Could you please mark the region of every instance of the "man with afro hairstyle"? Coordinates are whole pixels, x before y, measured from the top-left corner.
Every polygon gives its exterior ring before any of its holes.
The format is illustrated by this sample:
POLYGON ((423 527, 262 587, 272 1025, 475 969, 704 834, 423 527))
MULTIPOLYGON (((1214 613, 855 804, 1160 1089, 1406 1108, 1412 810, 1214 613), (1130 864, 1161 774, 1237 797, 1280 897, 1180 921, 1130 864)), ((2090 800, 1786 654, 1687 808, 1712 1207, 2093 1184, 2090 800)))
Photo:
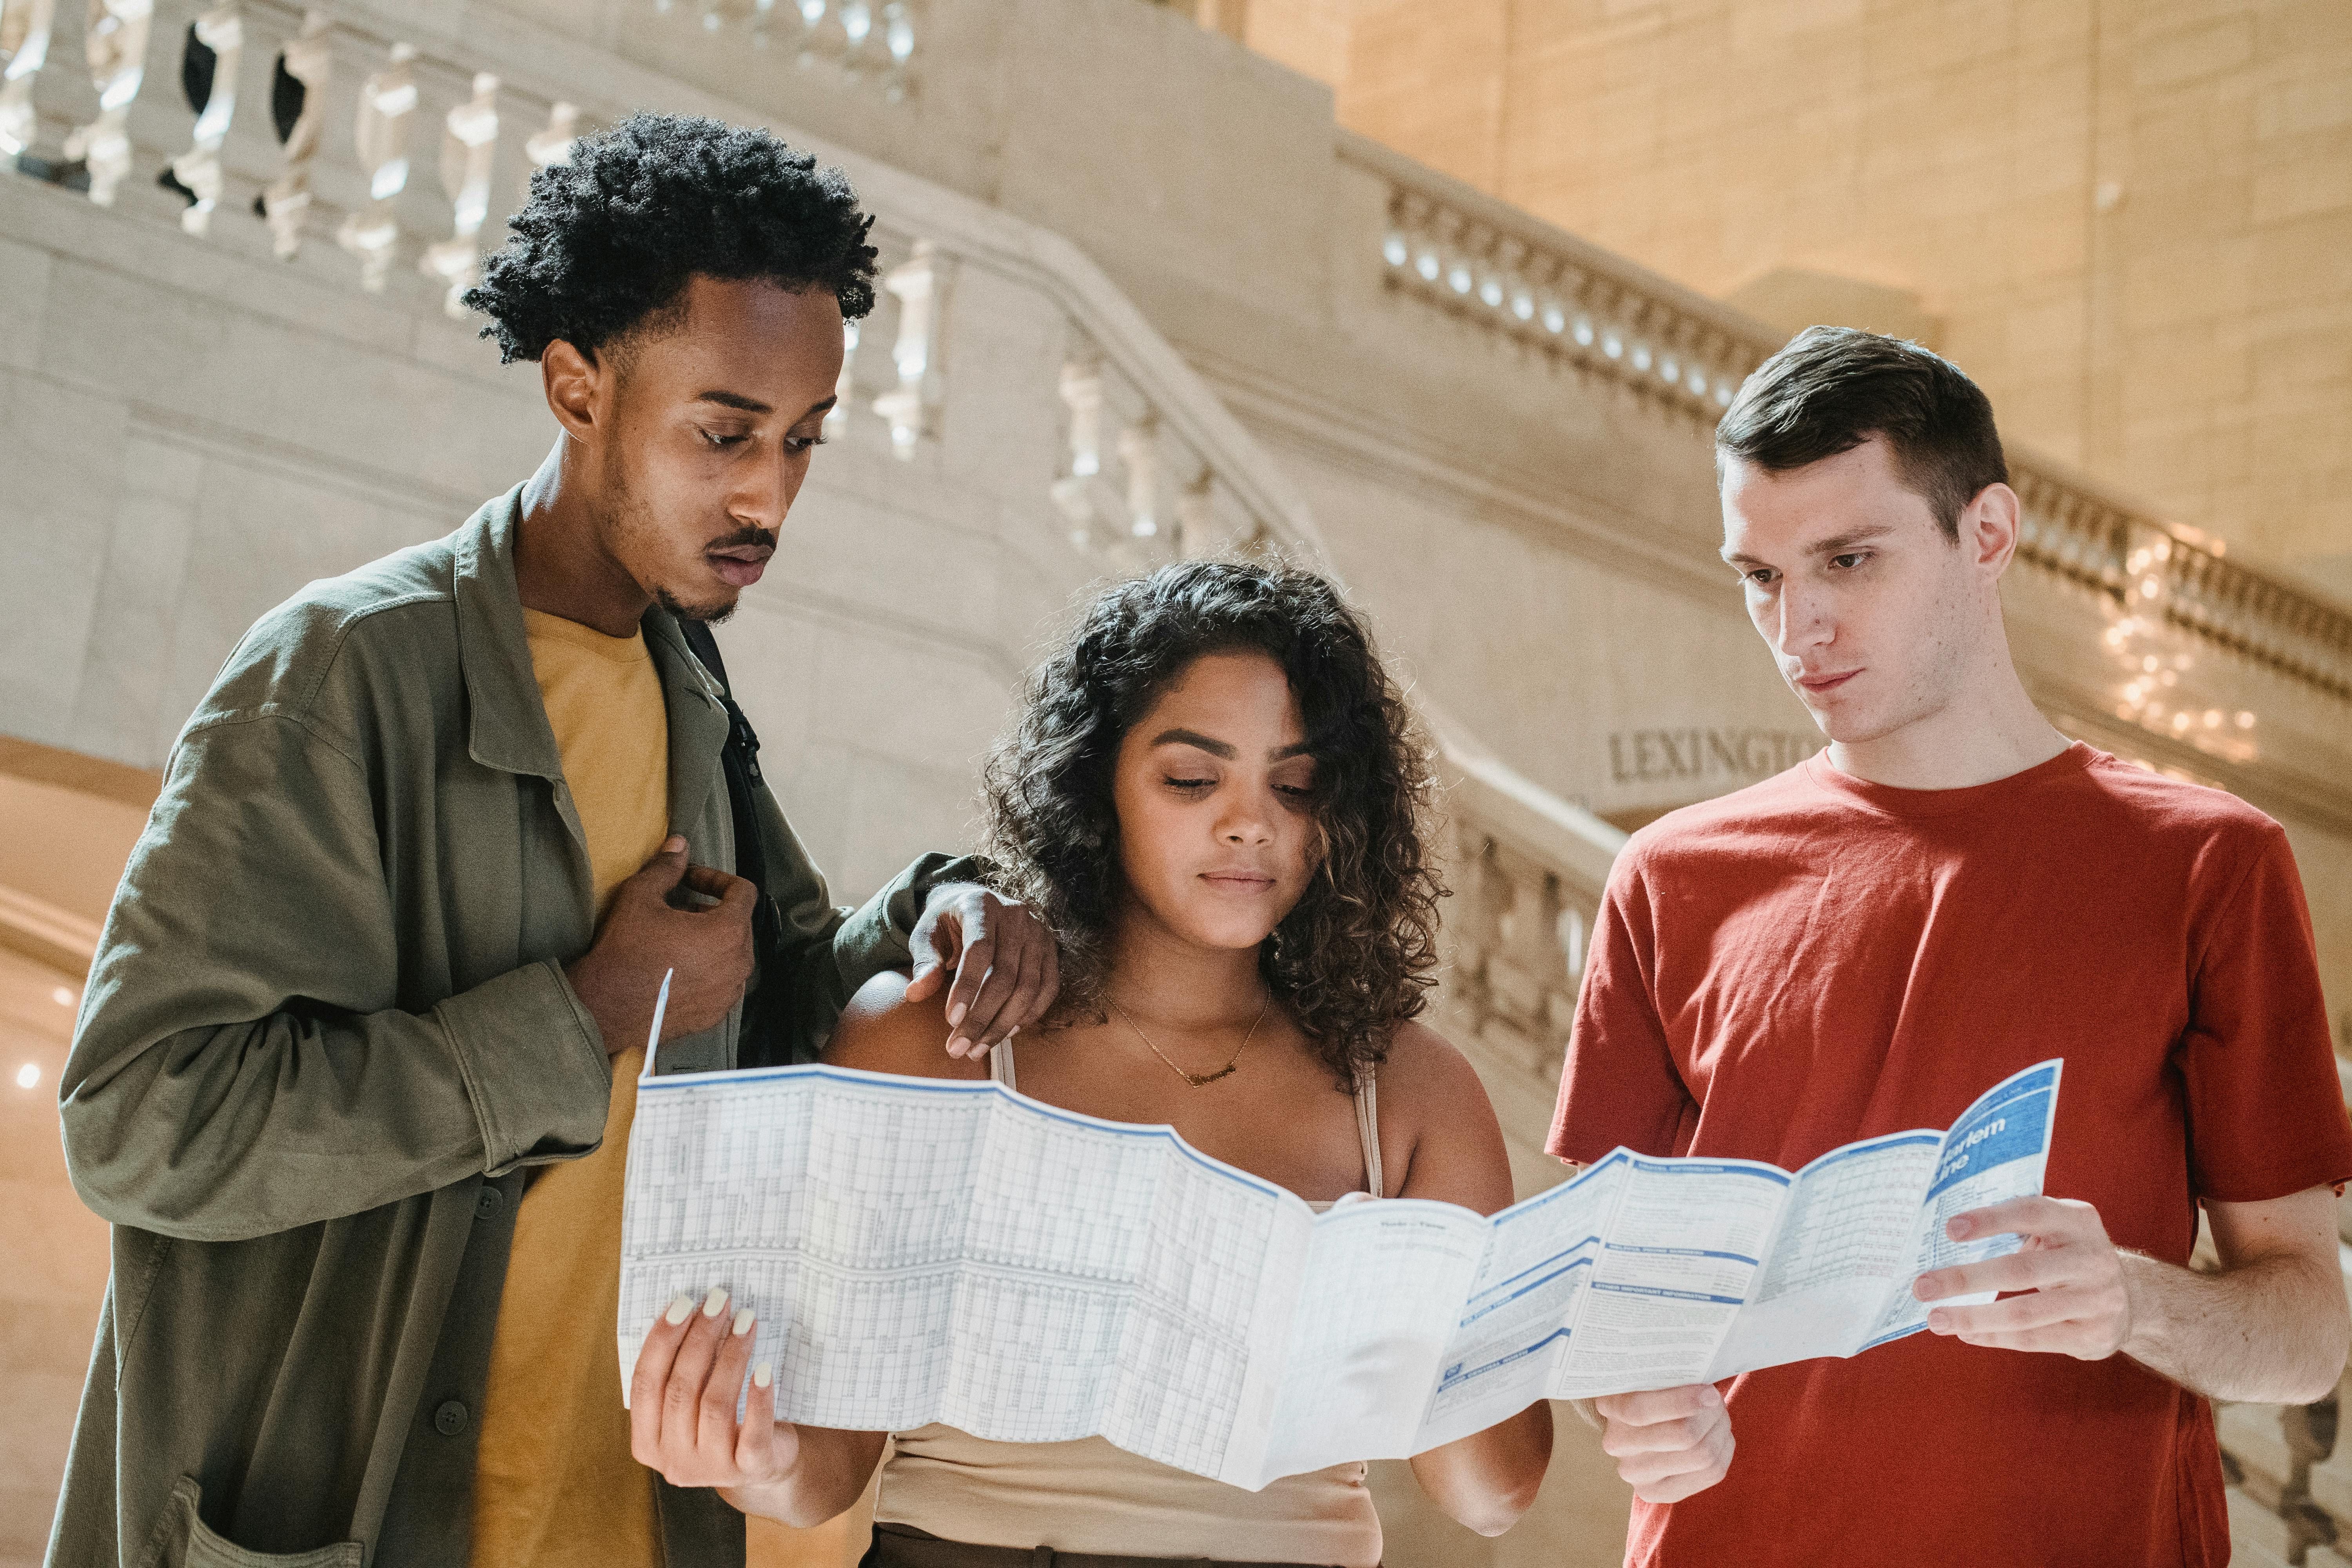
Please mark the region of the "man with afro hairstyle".
MULTIPOLYGON (((741 1563, 743 1521, 708 1479, 675 1463, 656 1399, 634 1435, 614 1362, 622 1181, 635 1084, 666 973, 661 1071, 813 1057, 846 998, 877 970, 911 963, 923 995, 940 993, 961 1049, 990 1047, 1045 1010, 1056 986, 1052 942, 1028 911, 976 886, 972 862, 927 855, 858 911, 837 909, 754 769, 747 770, 757 849, 740 847, 722 753, 732 726, 723 688, 691 651, 683 623, 722 619, 768 564, 835 396, 845 320, 871 309, 875 251, 847 182, 759 130, 637 114, 537 174, 510 240, 469 296, 509 360, 536 359, 559 435, 541 468, 448 535, 304 589, 250 629, 178 739, 159 802, 117 892, 61 1090, 68 1162, 79 1194, 112 1225, 112 1274, 47 1559, 54 1565, 287 1562, 336 1568, 741 1563), (744 998, 756 988, 772 1026, 747 1034, 744 998)), ((756 1307, 714 1292, 700 1307, 745 1325, 756 1307)))

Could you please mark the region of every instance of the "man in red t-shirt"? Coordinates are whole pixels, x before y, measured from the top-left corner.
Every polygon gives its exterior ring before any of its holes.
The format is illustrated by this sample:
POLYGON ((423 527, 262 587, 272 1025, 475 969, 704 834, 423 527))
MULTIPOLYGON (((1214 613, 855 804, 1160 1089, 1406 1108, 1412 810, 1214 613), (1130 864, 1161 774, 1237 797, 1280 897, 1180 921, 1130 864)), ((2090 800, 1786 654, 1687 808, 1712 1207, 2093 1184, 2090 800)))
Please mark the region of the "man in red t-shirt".
POLYGON ((2020 525, 1989 403, 1959 370, 1914 345, 1850 330, 1812 328, 1751 376, 1717 433, 1726 545, 1759 633, 1832 743, 1827 752, 1759 785, 1672 814, 1633 837, 1612 872, 1581 995, 1549 1149, 1580 1163, 1612 1150, 1763 1159, 1792 1170, 1844 1142, 1946 1124, 2003 1076, 2051 1056, 2066 1060, 2044 1192, 1953 1219, 1954 1239, 2016 1233, 2013 1255, 1923 1275, 1913 1289, 1924 1301, 1999 1289, 1995 1303, 1935 1309, 1926 1331, 1847 1359, 1811 1359, 1704 1385, 1600 1399, 1605 1446, 1637 1492, 1627 1561, 1641 1564, 2218 1564, 2230 1556, 2222 1479, 2208 1400, 2315 1401, 2336 1383, 2352 1334, 2337 1259, 2333 1189, 2352 1175, 2352 1154, 2301 886, 2280 826, 2230 795, 2160 777, 2061 736, 2032 707, 2009 656, 1998 592, 2020 525), (2222 1267, 2187 1269, 2201 1206, 2222 1267))

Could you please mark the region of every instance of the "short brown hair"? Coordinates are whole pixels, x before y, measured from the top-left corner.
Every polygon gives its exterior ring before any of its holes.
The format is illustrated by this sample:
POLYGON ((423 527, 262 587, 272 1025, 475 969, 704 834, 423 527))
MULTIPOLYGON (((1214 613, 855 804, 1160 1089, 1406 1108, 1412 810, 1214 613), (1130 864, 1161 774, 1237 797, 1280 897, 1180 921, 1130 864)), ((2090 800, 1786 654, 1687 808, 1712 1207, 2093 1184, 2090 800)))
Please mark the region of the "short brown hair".
POLYGON ((1772 472, 1788 471, 1852 449, 1874 435, 1885 438, 1898 475, 1927 501, 1943 532, 1956 542, 1960 513, 1990 484, 2008 481, 2008 472, 1990 404, 1980 389, 1955 365, 1916 343, 1854 329, 1816 325, 1807 328, 1749 375, 1716 428, 1717 458, 1735 457, 1772 472))

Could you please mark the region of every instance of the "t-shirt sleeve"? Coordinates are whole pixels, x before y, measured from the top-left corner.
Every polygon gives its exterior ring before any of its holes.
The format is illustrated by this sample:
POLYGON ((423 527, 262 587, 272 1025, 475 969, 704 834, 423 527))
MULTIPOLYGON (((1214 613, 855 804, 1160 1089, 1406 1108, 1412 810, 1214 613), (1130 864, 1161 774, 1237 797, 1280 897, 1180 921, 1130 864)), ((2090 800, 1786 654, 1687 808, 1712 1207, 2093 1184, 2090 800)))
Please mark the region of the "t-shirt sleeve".
POLYGON ((1604 894, 1566 1054, 1555 1117, 1546 1147, 1555 1156, 1580 1163, 1592 1163, 1621 1144, 1642 1153, 1677 1153, 1682 1131, 1696 1117, 1696 1107, 1670 1053, 1653 988, 1655 932, 1650 902, 1636 856, 1622 855, 1604 894))
POLYGON ((2330 1040, 2309 915, 2293 856, 2283 830, 2271 824, 2256 854, 2214 912, 2192 957, 2189 1022, 2177 1052, 2187 1092, 2192 1180, 2199 1196, 2222 1202, 2258 1202, 2352 1178, 2352 1137, 2330 1040))

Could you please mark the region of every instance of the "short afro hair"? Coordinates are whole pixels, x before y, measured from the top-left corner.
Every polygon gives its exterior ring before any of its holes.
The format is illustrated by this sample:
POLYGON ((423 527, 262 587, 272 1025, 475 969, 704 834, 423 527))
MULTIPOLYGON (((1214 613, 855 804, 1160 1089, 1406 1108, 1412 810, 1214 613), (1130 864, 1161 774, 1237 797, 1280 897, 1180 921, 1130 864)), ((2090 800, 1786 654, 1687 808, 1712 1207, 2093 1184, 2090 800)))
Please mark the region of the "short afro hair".
POLYGON ((534 173, 527 203, 510 220, 511 239, 485 261, 482 283, 466 292, 463 302, 492 319, 481 335, 498 339, 504 363, 539 359, 550 342, 561 340, 591 355, 677 303, 691 276, 768 279, 793 289, 825 289, 836 298, 845 319, 863 318, 873 308, 876 251, 866 242, 873 219, 859 209, 846 176, 761 131, 704 118, 638 113, 574 144, 568 161, 534 173))

